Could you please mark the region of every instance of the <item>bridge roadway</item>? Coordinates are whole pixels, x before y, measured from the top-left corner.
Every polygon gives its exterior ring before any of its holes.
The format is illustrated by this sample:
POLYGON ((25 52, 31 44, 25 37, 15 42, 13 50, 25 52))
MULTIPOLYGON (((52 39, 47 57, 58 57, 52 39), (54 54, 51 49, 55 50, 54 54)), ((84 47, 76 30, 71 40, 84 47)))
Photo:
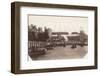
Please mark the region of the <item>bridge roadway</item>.
MULTIPOLYGON (((66 47, 55 47, 54 49, 46 51, 46 54, 38 57, 38 58, 35 59, 36 60, 50 60, 63 59, 77 59, 85 57, 88 51, 87 46, 82 47, 78 46, 74 49, 71 48, 71 45, 67 45, 66 47)), ((33 59, 34 61, 34 57, 33 59)))

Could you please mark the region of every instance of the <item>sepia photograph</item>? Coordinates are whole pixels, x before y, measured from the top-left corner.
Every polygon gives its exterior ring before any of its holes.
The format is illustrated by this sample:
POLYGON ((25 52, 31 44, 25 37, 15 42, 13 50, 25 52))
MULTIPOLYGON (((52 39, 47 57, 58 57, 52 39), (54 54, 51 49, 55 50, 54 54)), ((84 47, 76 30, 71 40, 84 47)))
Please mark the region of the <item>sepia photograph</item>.
POLYGON ((83 58, 87 55, 88 51, 88 17, 74 16, 65 16, 49 15, 39 15, 29 14, 28 17, 28 60, 48 60, 65 59, 78 59, 83 58))
POLYGON ((49 72, 66 71, 82 70, 91 69, 97 69, 97 55, 98 57, 97 46, 98 42, 97 37, 97 31, 98 33, 97 26, 97 7, 93 6, 86 6, 57 4, 40 3, 24 2, 13 2, 11 5, 11 53, 11 72, 16 74, 35 73, 49 72))

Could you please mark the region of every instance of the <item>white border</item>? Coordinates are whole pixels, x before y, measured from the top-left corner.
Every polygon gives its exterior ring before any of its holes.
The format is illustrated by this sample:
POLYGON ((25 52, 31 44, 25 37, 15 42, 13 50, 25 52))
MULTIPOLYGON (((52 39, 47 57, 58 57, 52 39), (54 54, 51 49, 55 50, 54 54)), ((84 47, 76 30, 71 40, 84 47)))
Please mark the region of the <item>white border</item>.
POLYGON ((66 67, 84 66, 93 65, 94 65, 94 11, 78 10, 70 9, 72 10, 68 9, 58 9, 52 8, 54 9, 49 8, 45 8, 33 7, 21 7, 20 10, 20 15, 21 19, 20 28, 21 33, 20 36, 20 44, 21 44, 20 48, 21 46, 20 51, 20 65, 21 63, 20 68, 21 70, 30 69, 35 69, 50 68, 66 67), (89 42, 88 47, 88 53, 84 58, 80 59, 60 60, 51 60, 35 61, 27 61, 28 41, 28 27, 27 29, 28 23, 28 19, 27 21, 28 17, 27 19, 28 15, 27 17, 28 14, 47 15, 53 15, 68 16, 77 16, 88 17, 88 44, 89 42))

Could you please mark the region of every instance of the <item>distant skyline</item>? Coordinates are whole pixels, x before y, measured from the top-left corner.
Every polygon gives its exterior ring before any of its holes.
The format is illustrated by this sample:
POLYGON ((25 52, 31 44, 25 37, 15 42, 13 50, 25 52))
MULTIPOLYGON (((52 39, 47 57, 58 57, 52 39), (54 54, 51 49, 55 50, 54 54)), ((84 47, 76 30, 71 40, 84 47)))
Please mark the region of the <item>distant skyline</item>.
POLYGON ((86 17, 77 17, 65 16, 67 17, 61 16, 46 16, 42 15, 44 16, 40 15, 29 15, 28 17, 29 21, 28 19, 29 23, 28 25, 32 25, 31 24, 38 26, 36 27, 42 27, 44 30, 44 27, 51 28, 53 32, 70 32, 68 33, 75 32, 80 32, 80 30, 83 30, 87 35, 88 33, 88 18, 86 17))

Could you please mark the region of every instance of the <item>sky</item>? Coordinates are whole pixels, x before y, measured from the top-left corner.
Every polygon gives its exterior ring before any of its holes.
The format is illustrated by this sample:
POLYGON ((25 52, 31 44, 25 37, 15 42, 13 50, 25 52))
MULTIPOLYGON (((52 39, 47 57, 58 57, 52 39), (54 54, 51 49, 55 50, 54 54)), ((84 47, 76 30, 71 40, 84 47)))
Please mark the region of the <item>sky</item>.
POLYGON ((82 30, 86 33, 88 33, 88 17, 78 17, 64 16, 55 16, 41 15, 28 15, 28 24, 31 25, 32 24, 38 26, 36 27, 40 27, 44 28, 46 25, 47 28, 51 28, 53 32, 70 32, 68 33, 75 32, 80 32, 78 31, 82 30))

